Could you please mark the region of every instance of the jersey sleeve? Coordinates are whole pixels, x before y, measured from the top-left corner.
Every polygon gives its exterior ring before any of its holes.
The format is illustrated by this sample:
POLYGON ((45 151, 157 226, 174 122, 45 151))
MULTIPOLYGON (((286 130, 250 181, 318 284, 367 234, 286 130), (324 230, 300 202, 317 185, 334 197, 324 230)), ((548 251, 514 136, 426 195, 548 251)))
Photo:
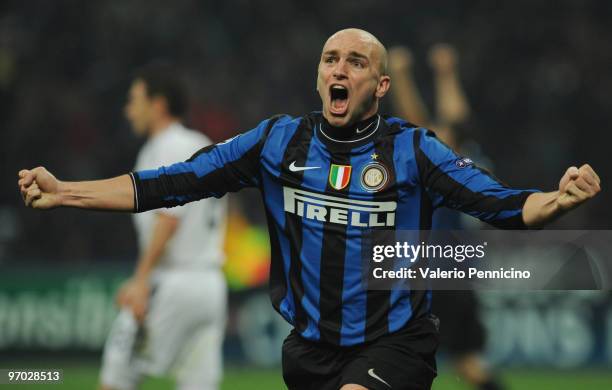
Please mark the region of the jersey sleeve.
POLYGON ((186 161, 150 170, 145 170, 131 173, 134 187, 135 199, 135 213, 165 207, 172 207, 209 197, 220 197, 229 192, 234 192, 246 187, 257 187, 260 182, 260 154, 268 133, 275 122, 278 118, 271 118, 260 123, 256 128, 223 142, 202 148, 186 161))
MULTIPOLYGON (((164 143, 158 145, 158 150, 156 151, 157 161, 152 167, 159 166, 169 165, 175 162, 183 160, 193 154, 194 150, 199 150, 212 144, 209 138, 204 135, 193 130, 189 130, 189 137, 184 134, 173 136, 164 143)), ((159 209, 158 208, 157 213, 169 215, 182 220, 193 208, 188 205, 159 209)))
POLYGON ((418 168, 420 182, 427 192, 434 207, 444 206, 464 212, 496 227, 514 229, 526 228, 522 216, 522 210, 527 197, 538 190, 528 189, 513 189, 485 170, 476 166, 469 158, 458 156, 447 146, 438 140, 433 132, 419 128, 414 134, 414 141, 415 157, 418 168))

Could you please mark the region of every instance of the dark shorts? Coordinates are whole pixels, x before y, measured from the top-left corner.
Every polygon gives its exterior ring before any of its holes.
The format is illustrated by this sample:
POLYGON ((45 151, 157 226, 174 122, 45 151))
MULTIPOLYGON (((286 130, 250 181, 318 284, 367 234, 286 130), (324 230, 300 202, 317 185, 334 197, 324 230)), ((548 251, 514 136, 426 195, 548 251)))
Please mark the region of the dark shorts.
POLYGON ((438 343, 437 317, 429 316, 416 320, 410 321, 408 325, 398 332, 386 335, 372 342, 352 347, 340 347, 310 341, 302 338, 294 329, 283 343, 283 379, 290 390, 337 390, 343 385, 352 383, 361 385, 372 390, 429 390, 436 375, 435 353, 438 343))
POLYGON ((484 349, 486 338, 486 332, 479 316, 479 302, 473 290, 459 290, 457 291, 434 291, 432 301, 432 311, 440 320, 440 347, 441 351, 446 352, 455 357, 469 353, 480 352, 484 349))

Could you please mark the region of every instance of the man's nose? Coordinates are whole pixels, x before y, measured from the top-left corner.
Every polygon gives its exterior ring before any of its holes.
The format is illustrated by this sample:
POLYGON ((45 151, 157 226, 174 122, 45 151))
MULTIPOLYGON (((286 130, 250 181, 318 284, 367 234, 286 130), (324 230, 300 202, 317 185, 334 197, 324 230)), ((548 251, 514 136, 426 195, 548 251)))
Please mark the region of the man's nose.
POLYGON ((339 60, 334 68, 332 76, 337 79, 344 79, 347 77, 346 68, 346 61, 342 60, 339 60))

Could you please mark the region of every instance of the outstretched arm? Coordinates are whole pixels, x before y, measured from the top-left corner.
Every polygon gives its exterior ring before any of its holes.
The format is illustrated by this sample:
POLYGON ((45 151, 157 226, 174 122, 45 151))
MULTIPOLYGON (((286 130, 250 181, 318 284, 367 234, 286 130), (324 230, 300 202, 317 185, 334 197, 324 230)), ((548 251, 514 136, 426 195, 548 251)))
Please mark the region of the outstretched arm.
POLYGON ((262 122, 254 129, 221 143, 203 148, 186 161, 155 169, 136 172, 105 180, 74 182, 59 181, 43 167, 20 171, 18 184, 26 206, 38 209, 49 209, 62 206, 92 209, 141 212, 164 207, 173 207, 211 196, 220 197, 228 192, 236 191, 247 186, 257 186, 259 182, 259 156, 268 133, 281 116, 276 116, 262 122))
POLYGON ((475 166, 471 160, 459 156, 436 139, 433 133, 422 130, 414 131, 415 157, 422 185, 429 194, 433 207, 447 206, 467 213, 497 227, 511 229, 542 226, 593 197, 600 191, 600 179, 587 163, 580 168, 570 167, 559 182, 559 191, 544 193, 534 190, 513 189, 487 172, 475 166))
POLYGON ((134 211, 134 188, 131 175, 124 175, 109 179, 92 181, 66 182, 58 180, 42 166, 33 169, 20 171, 18 184, 26 206, 38 209, 49 209, 61 206, 103 210, 134 211))
POLYGON ((570 167, 566 172, 560 181, 558 190, 553 192, 545 193, 535 193, 530 195, 525 202, 523 209, 523 218, 525 225, 532 227, 538 227, 550 222, 570 210, 578 206, 594 196, 601 191, 600 183, 600 179, 593 169, 586 163, 578 169, 577 167, 570 167))

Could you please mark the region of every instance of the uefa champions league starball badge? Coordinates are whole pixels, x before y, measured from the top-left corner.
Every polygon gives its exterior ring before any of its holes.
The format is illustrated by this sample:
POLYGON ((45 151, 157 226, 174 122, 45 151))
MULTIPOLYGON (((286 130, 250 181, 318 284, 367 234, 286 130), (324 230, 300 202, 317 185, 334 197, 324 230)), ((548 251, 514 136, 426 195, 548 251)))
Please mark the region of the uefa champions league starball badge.
POLYGON ((361 175, 361 185, 366 191, 371 192, 376 192, 380 190, 387 184, 388 178, 388 173, 386 168, 380 163, 376 162, 368 163, 362 170, 361 175))

